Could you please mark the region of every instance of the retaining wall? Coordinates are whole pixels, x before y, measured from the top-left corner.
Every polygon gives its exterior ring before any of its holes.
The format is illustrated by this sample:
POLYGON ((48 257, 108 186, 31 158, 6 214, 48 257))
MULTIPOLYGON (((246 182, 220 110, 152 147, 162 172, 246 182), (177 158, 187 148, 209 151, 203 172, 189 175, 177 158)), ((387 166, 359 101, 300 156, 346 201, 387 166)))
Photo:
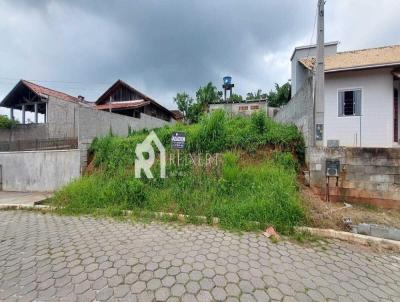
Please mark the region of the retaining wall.
POLYGON ((29 151, 7 152, 0 152, 0 160, 2 179, 2 189, 5 191, 21 191, 25 192, 32 191, 54 191, 71 181, 71 180, 80 176, 80 151, 76 149, 74 150, 29 151))
POLYGON ((386 208, 400 208, 400 148, 346 148, 308 147, 307 160, 310 170, 310 185, 316 192, 324 196, 326 195, 326 182, 325 161, 327 158, 332 159, 339 159, 341 164, 339 182, 337 188, 335 179, 332 177, 329 185, 329 195, 332 200, 367 203, 386 208))

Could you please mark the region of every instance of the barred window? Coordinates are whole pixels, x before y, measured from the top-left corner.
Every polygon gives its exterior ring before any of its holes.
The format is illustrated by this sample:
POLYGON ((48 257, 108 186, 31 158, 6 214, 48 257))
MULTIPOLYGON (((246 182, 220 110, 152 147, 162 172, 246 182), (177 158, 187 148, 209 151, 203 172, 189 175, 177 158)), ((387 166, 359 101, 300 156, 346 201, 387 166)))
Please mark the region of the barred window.
POLYGON ((356 89, 354 90, 349 90, 339 91, 338 96, 338 115, 341 116, 360 116, 361 114, 361 89, 356 89))

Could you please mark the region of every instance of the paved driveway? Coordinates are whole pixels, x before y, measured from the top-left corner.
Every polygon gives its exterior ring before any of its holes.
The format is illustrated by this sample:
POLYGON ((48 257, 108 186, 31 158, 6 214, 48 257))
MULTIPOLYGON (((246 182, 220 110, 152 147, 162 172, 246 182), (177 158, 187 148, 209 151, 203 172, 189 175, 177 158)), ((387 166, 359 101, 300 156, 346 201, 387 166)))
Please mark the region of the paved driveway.
POLYGON ((214 301, 218 300, 235 301, 264 301, 273 300, 296 301, 325 301, 330 299, 344 301, 368 301, 400 300, 400 257, 392 254, 376 254, 369 250, 333 241, 323 245, 308 248, 287 242, 276 244, 270 243, 265 237, 252 234, 239 235, 204 226, 175 226, 171 224, 131 224, 86 218, 62 217, 22 211, 0 211, 0 301, 58 300, 73 301, 109 300, 140 301, 214 301))

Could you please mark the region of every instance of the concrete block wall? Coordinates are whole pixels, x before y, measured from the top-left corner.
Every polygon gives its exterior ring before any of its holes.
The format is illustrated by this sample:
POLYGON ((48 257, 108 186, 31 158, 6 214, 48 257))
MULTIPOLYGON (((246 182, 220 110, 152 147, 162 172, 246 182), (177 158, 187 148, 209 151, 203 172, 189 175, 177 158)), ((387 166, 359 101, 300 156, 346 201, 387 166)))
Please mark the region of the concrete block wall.
POLYGON ((0 129, 0 142, 11 142, 19 140, 32 140, 36 139, 41 140, 48 139, 49 135, 49 129, 48 124, 17 124, 16 126, 10 129, 0 129))
POLYGON ((128 136, 129 127, 131 130, 152 129, 159 128, 172 123, 142 113, 140 119, 108 112, 85 107, 80 107, 78 117, 78 134, 79 148, 81 152, 81 166, 82 168, 86 167, 87 161, 87 152, 93 139, 96 137, 103 137, 107 135, 111 132, 115 135, 120 136, 128 136))
POLYGON ((77 119, 78 112, 82 105, 76 103, 64 101, 53 97, 49 97, 48 104, 48 116, 49 138, 70 138, 77 137, 78 126, 77 119))
POLYGON ((326 192, 325 161, 327 158, 332 159, 339 159, 341 164, 340 174, 338 186, 336 187, 335 179, 331 178, 329 189, 329 193, 332 200, 365 203, 387 208, 400 208, 400 148, 348 148, 342 147, 338 148, 312 147, 307 149, 307 160, 310 172, 310 186, 318 193, 325 196, 326 192))
POLYGON ((313 146, 313 98, 312 79, 310 76, 305 82, 301 88, 296 94, 289 102, 288 104, 283 107, 278 111, 274 117, 275 121, 283 123, 291 123, 295 124, 304 135, 305 141, 306 146, 313 146))
POLYGON ((0 152, 0 159, 2 182, 2 189, 5 191, 21 191, 25 192, 32 191, 55 191, 75 178, 80 177, 80 167, 79 160, 80 154, 79 150, 53 150, 49 151, 29 151, 7 152, 0 152))

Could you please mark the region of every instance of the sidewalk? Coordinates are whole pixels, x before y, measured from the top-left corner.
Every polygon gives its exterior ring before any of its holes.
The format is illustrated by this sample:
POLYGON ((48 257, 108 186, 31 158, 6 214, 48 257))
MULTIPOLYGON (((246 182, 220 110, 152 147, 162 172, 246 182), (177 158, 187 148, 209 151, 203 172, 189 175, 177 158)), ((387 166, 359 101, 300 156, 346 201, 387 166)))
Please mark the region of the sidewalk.
POLYGON ((0 206, 13 206, 17 205, 32 206, 52 196, 53 193, 47 192, 18 192, 0 191, 0 206))

